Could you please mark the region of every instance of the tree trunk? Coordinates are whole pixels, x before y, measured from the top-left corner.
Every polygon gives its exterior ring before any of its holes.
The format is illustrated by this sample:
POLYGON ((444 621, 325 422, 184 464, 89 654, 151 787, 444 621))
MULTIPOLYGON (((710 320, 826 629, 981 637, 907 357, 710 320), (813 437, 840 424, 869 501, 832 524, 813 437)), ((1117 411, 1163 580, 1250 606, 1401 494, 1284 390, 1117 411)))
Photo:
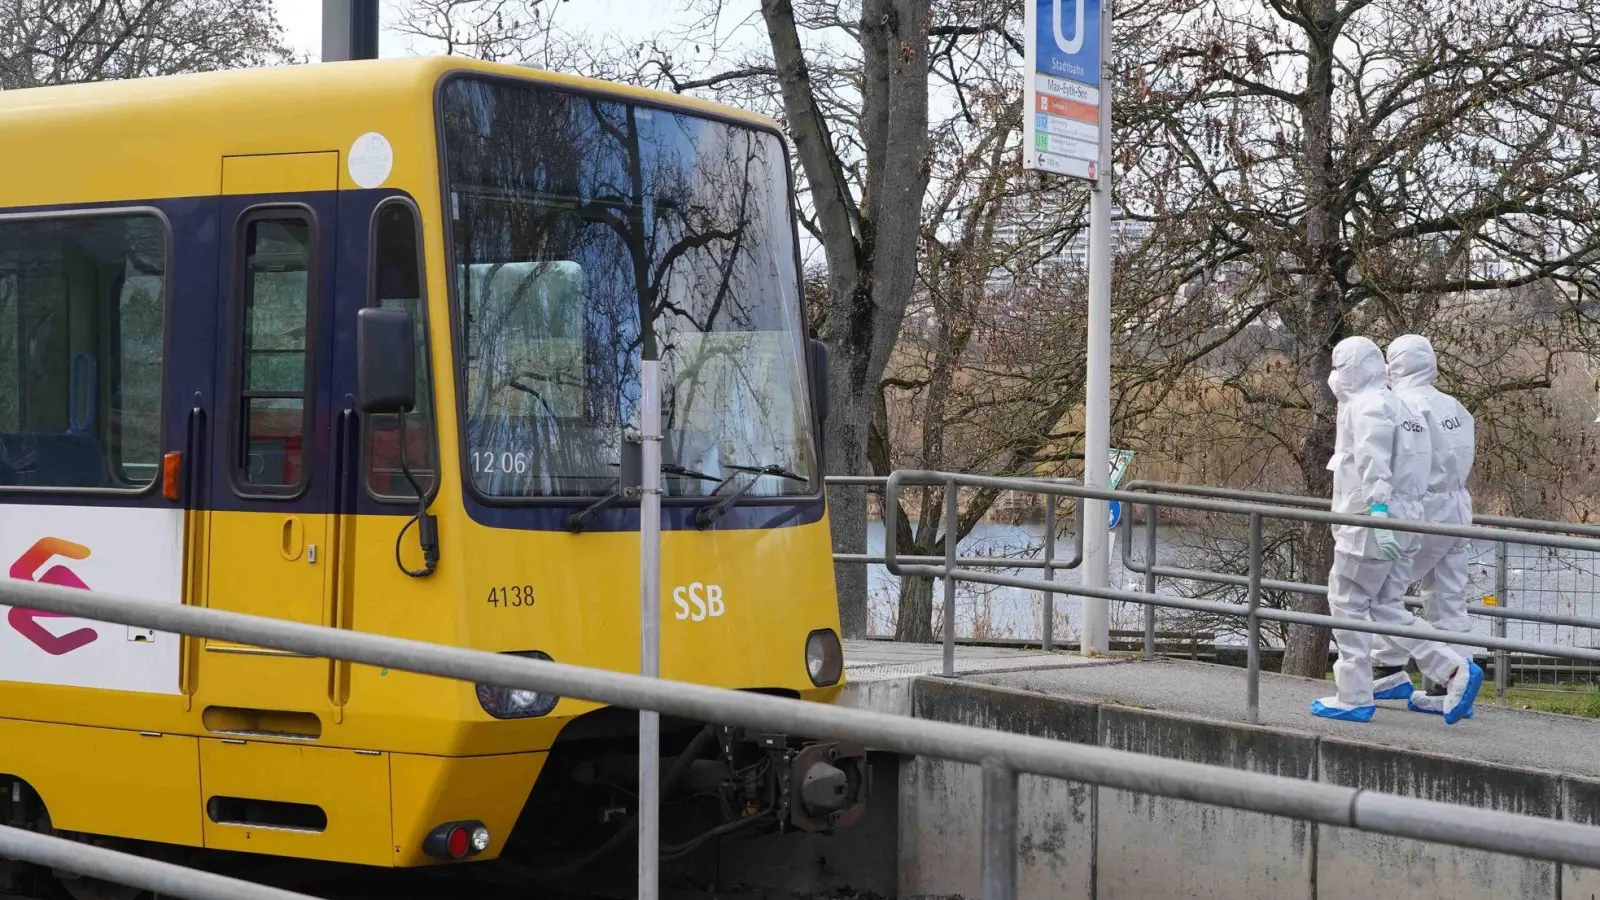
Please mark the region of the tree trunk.
MULTIPOLYGON (((828 266, 829 305, 820 337, 830 346, 830 409, 825 438, 829 470, 838 475, 870 475, 868 447, 879 384, 898 335, 915 275, 921 208, 928 181, 928 0, 868 0, 863 4, 861 40, 865 73, 860 131, 865 138, 866 184, 858 204, 813 88, 791 0, 762 0, 761 9, 770 39, 790 137, 807 179, 828 266)), ((835 552, 862 552, 867 529, 866 491, 836 490, 830 497, 835 552)), ((862 566, 837 566, 836 575, 841 624, 845 637, 864 636, 867 626, 866 572, 862 566)))
MULTIPOLYGON (((1309 5, 1306 92, 1302 111, 1302 174, 1306 184, 1304 311, 1302 320, 1300 374, 1311 402, 1311 421, 1295 450, 1308 496, 1331 496, 1331 474, 1324 468, 1333 451, 1336 416, 1335 401, 1327 384, 1333 346, 1344 337, 1343 297, 1335 276, 1343 205, 1336 193, 1333 153, 1334 46, 1340 26, 1335 0, 1317 0, 1309 5)), ((1283 669, 1284 673, 1319 678, 1327 673, 1329 629, 1305 626, 1290 626, 1283 669)), ((1332 538, 1328 527, 1310 527, 1306 534, 1306 568, 1309 576, 1321 573, 1324 580, 1332 559, 1332 538)), ((1327 614, 1328 607, 1325 597, 1295 594, 1293 604, 1297 611, 1327 614)))
MULTIPOLYGON (((851 391, 845 365, 830 365, 830 410, 825 442, 829 474, 850 475, 872 474, 867 459, 867 434, 875 398, 851 391)), ((834 553, 867 553, 868 514, 869 510, 867 489, 859 487, 842 487, 827 492, 834 553)), ((841 628, 844 637, 854 638, 865 637, 868 631, 868 587, 867 566, 847 564, 834 566, 841 628)), ((832 352, 835 359, 848 355, 851 348, 835 345, 832 352)))
POLYGON ((933 619, 933 598, 934 582, 931 578, 920 576, 902 577, 898 606, 898 614, 895 632, 895 639, 902 642, 921 643, 932 642, 934 638, 933 619))
MULTIPOLYGON (((1331 633, 1330 629, 1305 626, 1288 626, 1284 667, 1284 673, 1320 678, 1328 671, 1329 647, 1331 633)), ((1304 551, 1305 576, 1310 583, 1325 584, 1332 563, 1333 541, 1329 527, 1315 523, 1305 523, 1302 544, 1304 551)), ((1325 597, 1294 594, 1291 603, 1294 610, 1327 615, 1328 607, 1325 597)))

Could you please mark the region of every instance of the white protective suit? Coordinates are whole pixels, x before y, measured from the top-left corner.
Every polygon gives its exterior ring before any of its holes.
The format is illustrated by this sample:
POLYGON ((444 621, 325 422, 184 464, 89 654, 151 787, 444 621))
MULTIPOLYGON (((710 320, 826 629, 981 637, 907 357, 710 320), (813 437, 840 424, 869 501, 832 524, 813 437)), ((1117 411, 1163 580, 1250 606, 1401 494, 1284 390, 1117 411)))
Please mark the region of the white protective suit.
MULTIPOLYGON (((1355 336, 1340 342, 1333 351, 1330 384, 1338 401, 1336 448, 1327 466, 1333 473, 1333 511, 1360 516, 1385 506, 1390 518, 1420 520, 1424 514, 1424 496, 1431 468, 1431 445, 1420 415, 1410 415, 1398 396, 1388 389, 1383 352, 1370 339, 1355 336)), ((1394 538, 1379 534, 1381 519, 1374 519, 1374 527, 1334 526, 1335 552, 1328 583, 1330 609, 1335 616, 1410 627, 1423 624, 1405 608, 1402 599, 1410 580, 1411 561, 1421 544, 1416 534, 1390 531, 1394 538), (1383 554, 1380 544, 1399 542, 1399 558, 1392 561, 1383 554)), ((1334 630, 1339 657, 1334 667, 1337 696, 1313 702, 1316 715, 1362 721, 1370 719, 1374 704, 1370 633, 1334 630)), ((1477 691, 1469 691, 1467 660, 1446 645, 1437 642, 1395 637, 1389 639, 1408 657, 1416 660, 1424 675, 1441 684, 1450 683, 1452 709, 1463 700, 1469 712, 1477 691)), ((1461 716, 1446 715, 1452 723, 1461 716)))
MULTIPOLYGON (((1469 412, 1454 398, 1433 387, 1437 376, 1437 359, 1429 340, 1419 335, 1403 335, 1388 347, 1389 384, 1394 393, 1408 406, 1420 412, 1428 429, 1432 451, 1430 476, 1423 503, 1425 521, 1438 524, 1471 525, 1473 504, 1465 484, 1475 457, 1475 421, 1469 412)), ((1411 569, 1411 578, 1420 584, 1424 620, 1440 630, 1462 633, 1471 632, 1465 591, 1468 579, 1469 549, 1467 540, 1435 535, 1421 535, 1420 547, 1411 569)), ((1376 666, 1405 666, 1408 654, 1385 636, 1375 636, 1373 661, 1376 666)), ((1473 649, 1455 644, 1459 653, 1470 654, 1473 649)))

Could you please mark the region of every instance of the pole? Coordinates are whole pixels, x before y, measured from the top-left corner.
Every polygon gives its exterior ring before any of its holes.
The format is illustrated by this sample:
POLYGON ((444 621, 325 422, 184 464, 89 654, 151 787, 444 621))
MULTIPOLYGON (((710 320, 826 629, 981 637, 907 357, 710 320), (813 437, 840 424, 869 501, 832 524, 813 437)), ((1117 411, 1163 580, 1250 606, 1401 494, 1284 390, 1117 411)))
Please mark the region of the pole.
POLYGON ((323 0, 322 41, 322 61, 329 62, 379 58, 379 0, 323 0))
MULTIPOLYGON (((1508 555, 1508 548, 1506 542, 1499 542, 1496 546, 1496 599, 1501 608, 1509 608, 1508 555)), ((1496 699, 1498 703, 1504 705, 1509 681, 1509 655, 1504 649, 1497 649, 1495 653, 1495 675, 1496 699)), ((1496 619, 1491 627, 1493 636, 1504 638, 1507 630, 1506 619, 1496 619)))
MULTIPOLYGON (((1056 520, 1056 507, 1057 499, 1053 496, 1045 496, 1045 521, 1044 568, 1043 576, 1045 581, 1053 581, 1056 520)), ((1054 592, 1045 590, 1043 597, 1042 650, 1051 651, 1054 647, 1053 621, 1054 609, 1054 592)))
MULTIPOLYGON (((1157 588, 1157 582, 1155 561, 1157 550, 1157 535, 1158 507, 1153 503, 1146 507, 1146 544, 1145 561, 1146 565, 1145 586, 1145 593, 1155 595, 1157 588)), ((1149 661, 1156 659, 1156 606, 1146 605, 1144 611, 1144 660, 1149 661)))
MULTIPOLYGON (((1096 184, 1091 196, 1085 421, 1085 486, 1105 490, 1109 485, 1110 357, 1111 219, 1112 192, 1111 115, 1111 81, 1105 77, 1106 66, 1102 64, 1099 116, 1099 158, 1096 184)), ((1085 569, 1083 577, 1086 588, 1109 588, 1109 533, 1103 526, 1109 519, 1108 504, 1103 500, 1086 501, 1085 569)), ((1106 653, 1109 642, 1109 603, 1105 599, 1084 598, 1083 652, 1106 653)), ((1109 3, 1101 0, 1100 41, 1102 59, 1110 59, 1112 9, 1109 3)))
MULTIPOLYGON (((659 677, 660 586, 661 416, 660 361, 646 358, 641 364, 641 427, 642 491, 640 501, 640 556, 641 564, 640 629, 640 675, 652 678, 659 677)), ((659 836, 659 719, 656 711, 640 710, 639 717, 638 897, 642 900, 655 900, 658 894, 659 836)))
POLYGON ((1263 561, 1263 523, 1261 514, 1252 514, 1250 518, 1249 545, 1250 566, 1249 571, 1248 603, 1247 690, 1247 716, 1250 724, 1259 724, 1260 642, 1261 636, 1259 610, 1263 561))
POLYGON ((945 495, 945 562, 943 584, 943 674, 947 677, 953 677, 955 668, 956 582, 954 575, 957 566, 958 490, 956 483, 952 481, 947 484, 945 495))

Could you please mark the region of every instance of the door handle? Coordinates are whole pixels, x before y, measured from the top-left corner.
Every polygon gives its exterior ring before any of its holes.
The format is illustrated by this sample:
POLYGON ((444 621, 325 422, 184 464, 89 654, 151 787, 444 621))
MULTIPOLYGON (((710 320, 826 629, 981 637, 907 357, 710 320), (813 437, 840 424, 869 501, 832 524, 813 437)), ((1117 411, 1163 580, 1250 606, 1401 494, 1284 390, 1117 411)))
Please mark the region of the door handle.
POLYGON ((284 521, 282 527, 280 552, 286 561, 295 561, 300 557, 304 549, 304 529, 301 520, 295 516, 288 516, 284 521))

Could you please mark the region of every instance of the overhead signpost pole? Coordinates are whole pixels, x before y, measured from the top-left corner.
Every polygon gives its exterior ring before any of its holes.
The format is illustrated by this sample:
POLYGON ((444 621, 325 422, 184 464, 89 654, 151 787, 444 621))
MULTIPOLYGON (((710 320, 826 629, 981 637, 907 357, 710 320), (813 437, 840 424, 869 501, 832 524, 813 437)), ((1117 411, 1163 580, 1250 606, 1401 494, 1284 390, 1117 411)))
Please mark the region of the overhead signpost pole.
POLYGON ((322 47, 322 61, 329 62, 379 58, 379 0, 323 0, 322 47))
MULTIPOLYGON (((1084 409, 1084 485, 1104 489, 1109 486, 1111 214, 1111 101, 1109 85, 1102 83, 1103 65, 1111 39, 1111 13, 1102 0, 1028 0, 1025 9, 1025 56, 1024 167, 1089 182, 1092 186, 1090 224, 1086 391, 1084 409)), ((1084 536, 1084 586, 1103 589, 1109 586, 1109 533, 1089 526, 1084 536)), ((1099 599, 1083 598, 1082 651, 1106 653, 1109 642, 1109 602, 1099 599)), ((1110 514, 1105 500, 1085 500, 1085 523, 1105 522, 1110 514)))
MULTIPOLYGON (((653 341, 647 341, 641 367, 641 462, 642 486, 640 500, 641 596, 640 611, 640 675, 653 678, 660 677, 660 569, 662 396, 661 365, 653 341)), ((659 717, 657 711, 641 709, 639 713, 638 899, 656 900, 659 889, 660 782, 659 717)))

